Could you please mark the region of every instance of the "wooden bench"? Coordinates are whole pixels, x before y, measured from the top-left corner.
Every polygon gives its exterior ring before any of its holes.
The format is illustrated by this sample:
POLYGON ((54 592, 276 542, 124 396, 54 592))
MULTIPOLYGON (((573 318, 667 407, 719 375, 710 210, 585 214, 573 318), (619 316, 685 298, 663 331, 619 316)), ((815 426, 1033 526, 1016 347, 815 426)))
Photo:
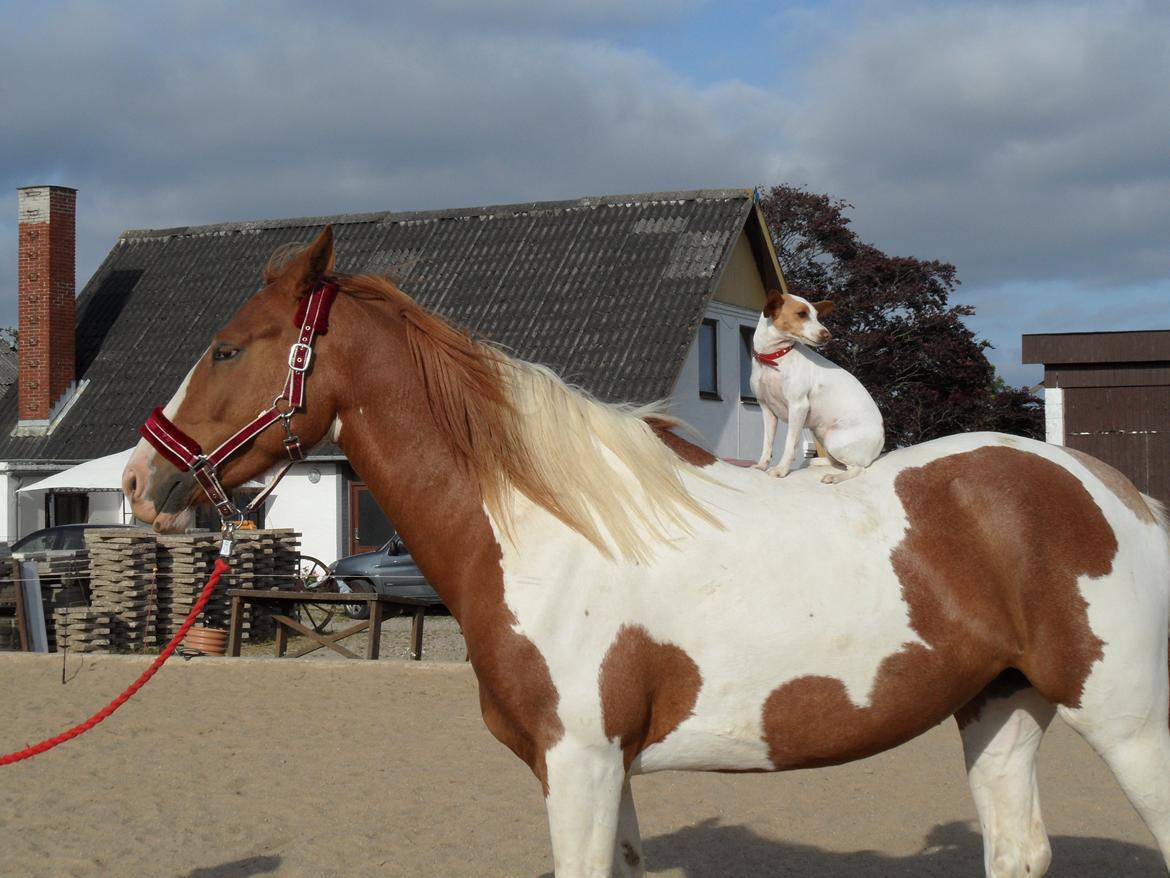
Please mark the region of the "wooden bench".
POLYGON ((240 589, 227 589, 227 594, 231 599, 231 615, 228 635, 227 656, 239 656, 242 636, 244 604, 265 603, 288 607, 290 611, 300 604, 368 604, 368 617, 336 632, 320 633, 285 614, 274 613, 272 617, 276 623, 276 657, 284 657, 287 650, 287 639, 290 631, 306 636, 313 644, 291 654, 290 658, 301 657, 322 648, 329 648, 347 658, 362 658, 339 642, 368 629, 369 635, 364 658, 371 660, 379 659, 381 627, 387 606, 412 615, 411 638, 411 659, 421 660, 424 616, 427 608, 441 605, 439 599, 382 595, 375 593, 320 593, 309 591, 240 589))

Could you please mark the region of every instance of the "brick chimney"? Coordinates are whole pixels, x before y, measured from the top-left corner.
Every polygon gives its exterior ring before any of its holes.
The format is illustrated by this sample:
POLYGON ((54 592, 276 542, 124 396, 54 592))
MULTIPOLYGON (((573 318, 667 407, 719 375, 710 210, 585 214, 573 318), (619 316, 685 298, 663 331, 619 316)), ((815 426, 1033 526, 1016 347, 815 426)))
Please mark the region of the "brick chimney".
POLYGON ((53 420, 72 394, 75 377, 75 223, 76 189, 56 186, 35 186, 19 188, 19 233, 18 288, 19 309, 18 362, 19 433, 40 434, 49 432, 53 420))

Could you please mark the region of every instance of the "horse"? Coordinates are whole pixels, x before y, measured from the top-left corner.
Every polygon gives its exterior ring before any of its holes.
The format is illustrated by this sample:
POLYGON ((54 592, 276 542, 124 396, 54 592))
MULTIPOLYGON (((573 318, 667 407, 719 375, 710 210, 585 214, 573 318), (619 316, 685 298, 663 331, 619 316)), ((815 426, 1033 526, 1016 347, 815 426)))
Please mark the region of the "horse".
MULTIPOLYGON (((759 773, 840 764, 896 746, 954 716, 984 837, 986 875, 1040 877, 1052 860, 1033 767, 1042 735, 1057 713, 1101 754, 1167 857, 1170 853, 1170 739, 1167 644, 1170 609, 1170 541, 1165 510, 1110 466, 1076 451, 1023 438, 989 433, 957 435, 890 452, 859 478, 829 491, 806 469, 782 481, 720 461, 682 433, 661 407, 603 404, 549 371, 476 339, 416 303, 387 278, 334 273, 332 231, 327 226, 310 245, 268 263, 262 285, 217 334, 161 413, 198 448, 220 444, 265 405, 284 380, 290 346, 309 382, 303 399, 273 403, 305 448, 329 439, 339 445, 396 527, 463 631, 487 729, 530 767, 546 799, 555 873, 560 878, 646 874, 630 778, 664 769, 759 773), (311 355, 298 353, 296 310, 325 283, 337 295, 311 355)), ((143 440, 126 466, 122 484, 136 516, 160 531, 183 529, 202 494, 194 476, 143 440)), ((217 473, 228 488, 269 470, 285 453, 278 430, 250 435, 217 473)))

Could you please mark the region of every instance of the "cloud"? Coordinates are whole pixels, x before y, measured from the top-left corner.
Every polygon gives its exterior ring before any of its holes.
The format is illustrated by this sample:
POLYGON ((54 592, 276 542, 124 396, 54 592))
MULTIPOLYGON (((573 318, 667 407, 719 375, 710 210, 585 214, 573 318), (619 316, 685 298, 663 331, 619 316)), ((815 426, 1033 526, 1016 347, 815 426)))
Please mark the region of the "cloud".
MULTIPOLYGON (((755 185, 775 158, 763 119, 773 115, 780 102, 760 88, 735 81, 700 86, 647 52, 596 36, 683 14, 690 4, 667 0, 636 6, 560 1, 526 17, 518 0, 495 0, 488 6, 447 0, 436 7, 386 10, 374 2, 345 5, 202 4, 198 7, 80 4, 42 11, 0 36, 1 78, 39 68, 25 88, 0 92, 0 115, 19 121, 0 145, 0 166, 7 188, 51 181, 79 188, 79 278, 84 282, 123 228, 163 227, 230 220, 382 210, 412 210, 623 192, 755 185), (41 64, 49 44, 55 64, 41 64)), ((15 252, 6 252, 0 267, 8 320, 14 319, 15 252)), ((0 218, 0 237, 15 242, 14 210, 0 218)))
MULTIPOLYGON (((694 0, 554 0, 440 0, 425 4, 352 0, 342 3, 207 0, 196 4, 74 2, 9 5, 0 39, 0 179, 8 192, 23 184, 58 183, 79 188, 78 275, 83 284, 123 229, 365 211, 426 209, 601 194, 790 182, 848 199, 858 234, 891 253, 955 262, 963 283, 956 298, 980 309, 972 325, 996 345, 993 362, 1010 373, 1020 334, 1088 324, 1099 330, 1170 324, 1170 313, 1141 290, 1164 290, 1170 262, 1164 230, 1170 227, 1170 54, 1164 50, 1170 7, 1154 0, 1042 2, 748 2, 730 5, 694 0)), ((0 215, 0 324, 15 321, 15 200, 0 215)))
POLYGON ((814 62, 789 151, 773 173, 843 196, 856 205, 856 224, 862 235, 890 251, 953 261, 967 284, 978 286, 1025 279, 1063 279, 1101 286, 1144 282, 1170 273, 1164 230, 1170 227, 1170 88, 1170 55, 1164 50, 1170 10, 1164 3, 1100 2, 1021 3, 881 4, 870 6, 814 62))

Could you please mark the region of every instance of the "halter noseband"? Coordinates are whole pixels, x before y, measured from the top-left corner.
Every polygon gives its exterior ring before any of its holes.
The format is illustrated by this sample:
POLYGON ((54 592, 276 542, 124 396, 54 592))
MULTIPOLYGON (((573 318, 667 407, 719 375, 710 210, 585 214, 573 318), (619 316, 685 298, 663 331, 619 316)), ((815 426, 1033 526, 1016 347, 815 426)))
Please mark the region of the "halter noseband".
POLYGON ((295 412, 303 407, 307 374, 312 358, 314 337, 327 333, 329 312, 338 291, 338 284, 330 279, 319 283, 312 293, 302 299, 294 322, 300 326, 299 338, 290 348, 288 360, 289 373, 283 388, 271 406, 226 440, 210 454, 205 454, 198 442, 186 434, 165 416, 162 407, 156 407, 138 433, 161 455, 183 472, 191 472, 219 513, 224 525, 225 545, 229 547, 232 528, 267 497, 292 465, 306 457, 299 439, 292 431, 291 420, 295 412), (279 419, 285 432, 284 447, 290 459, 267 487, 242 511, 232 502, 219 481, 218 466, 279 419))

